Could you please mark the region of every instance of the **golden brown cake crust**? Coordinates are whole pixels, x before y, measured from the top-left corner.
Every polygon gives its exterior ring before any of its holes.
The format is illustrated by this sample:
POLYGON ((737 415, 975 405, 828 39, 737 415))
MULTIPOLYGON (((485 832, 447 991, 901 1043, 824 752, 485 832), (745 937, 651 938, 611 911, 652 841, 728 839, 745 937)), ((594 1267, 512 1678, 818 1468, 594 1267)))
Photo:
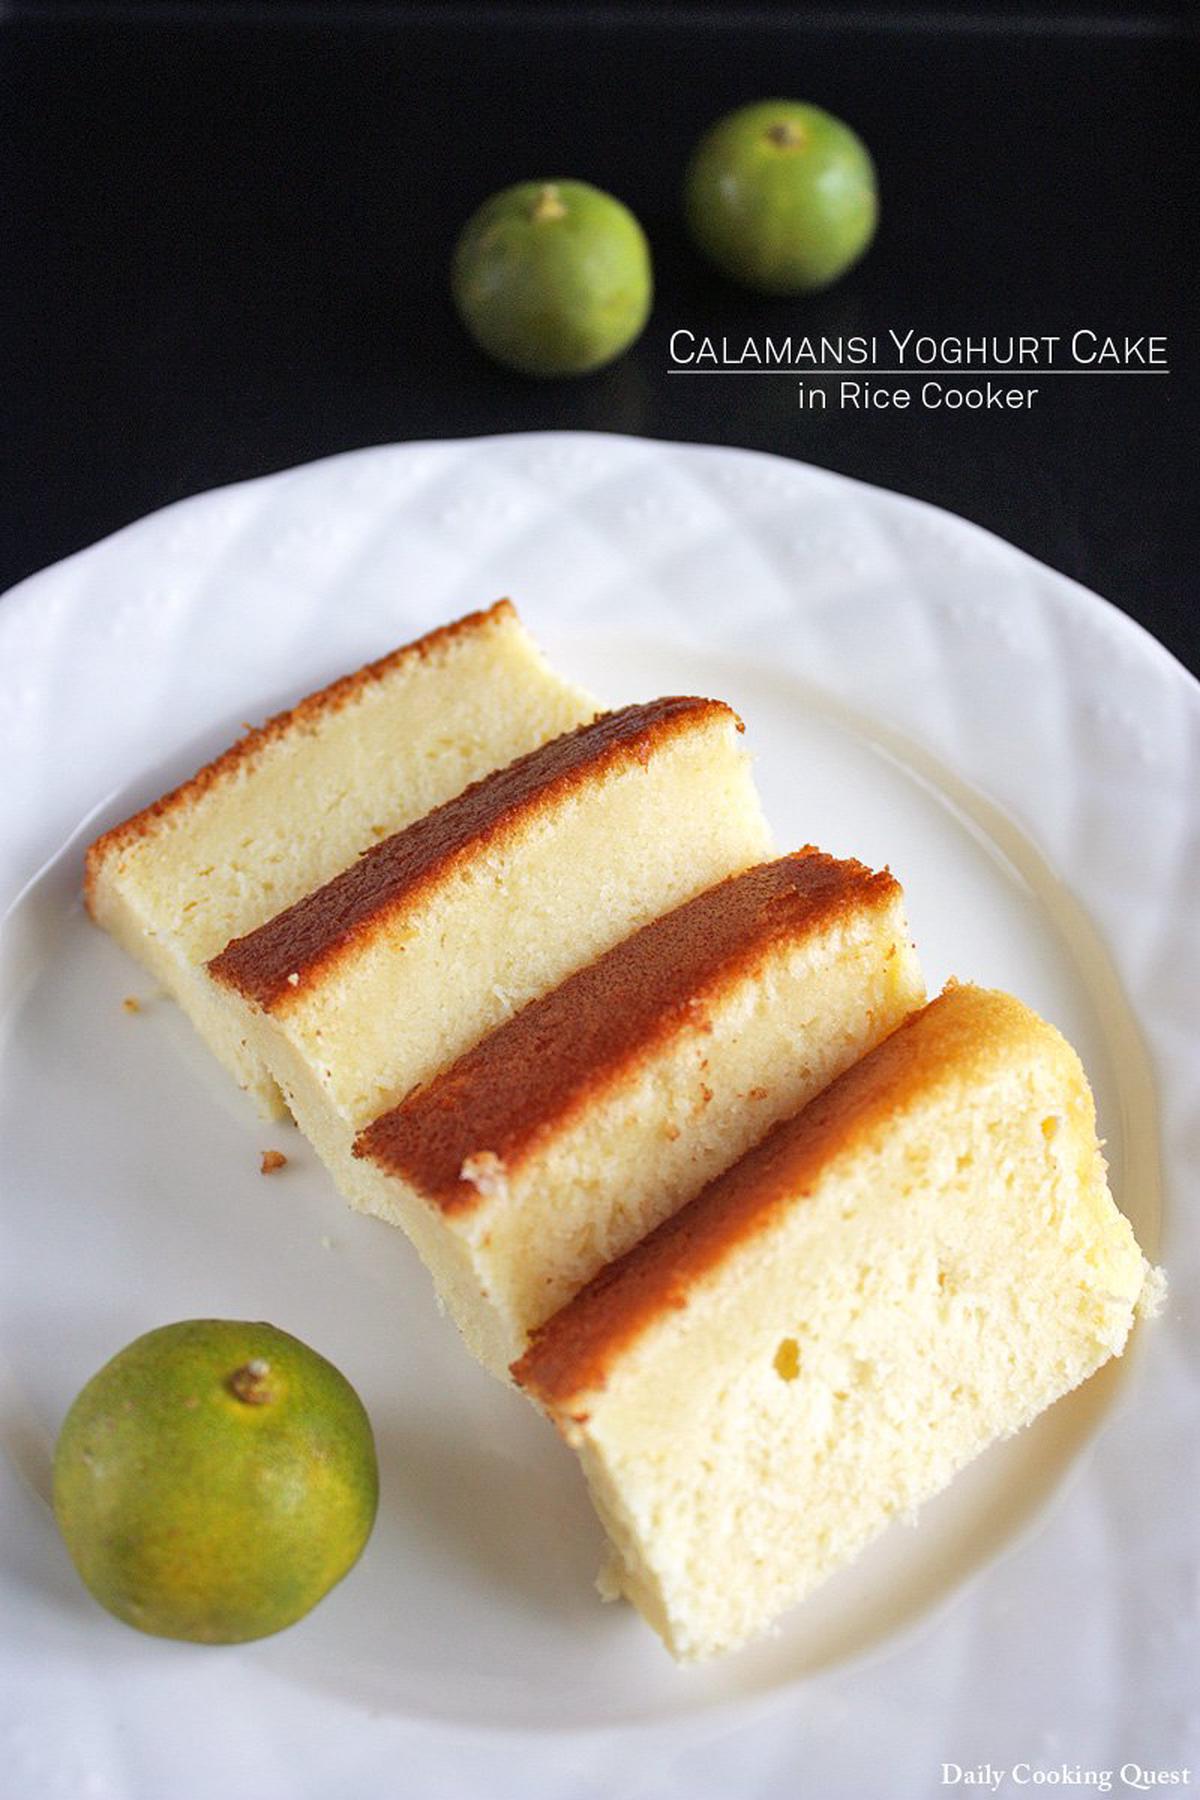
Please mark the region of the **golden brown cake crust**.
POLYGON ((742 729, 735 713, 721 702, 693 697, 671 697, 614 711, 557 738, 471 785, 461 794, 364 853, 349 869, 249 934, 234 941, 207 966, 215 978, 269 1011, 301 995, 320 973, 464 859, 499 844, 514 831, 559 802, 569 791, 631 762, 646 763, 659 746, 708 718, 725 717, 742 729))
POLYGON ((503 598, 489 607, 437 628, 356 671, 342 677, 251 731, 189 779, 144 809, 109 830, 90 845, 85 857, 84 896, 90 912, 100 871, 105 861, 150 832, 168 815, 194 804, 209 790, 236 773, 251 768, 269 745, 295 732, 303 732, 357 698, 366 688, 388 677, 405 662, 422 660, 440 651, 456 637, 471 634, 517 617, 512 601, 503 598))
POLYGON ((544 1141, 562 1130, 621 1074, 647 1060, 681 1028, 704 1029, 706 1010, 781 944, 799 944, 863 909, 882 910, 901 892, 891 874, 873 872, 857 861, 840 861, 811 848, 729 878, 645 927, 527 1007, 428 1084, 368 1126, 357 1139, 355 1154, 406 1180, 446 1214, 463 1214, 482 1202, 478 1184, 460 1178, 466 1159, 486 1150, 510 1173, 544 1141))
POLYGON ((783 1121, 756 1147, 626 1255, 607 1267, 533 1335, 529 1351, 511 1368, 515 1381, 546 1409, 566 1420, 586 1407, 587 1394, 603 1387, 613 1362, 647 1329, 667 1312, 688 1307, 690 1290, 729 1254, 769 1228, 780 1212, 806 1198, 827 1165, 843 1152, 885 1130, 912 1095, 929 1090, 946 1074, 964 1075, 994 1059, 998 1050, 1016 1057, 1053 1043, 1059 1053, 1075 1060, 1057 1033, 1012 996, 952 983, 942 995, 916 1013, 793 1118, 783 1121))

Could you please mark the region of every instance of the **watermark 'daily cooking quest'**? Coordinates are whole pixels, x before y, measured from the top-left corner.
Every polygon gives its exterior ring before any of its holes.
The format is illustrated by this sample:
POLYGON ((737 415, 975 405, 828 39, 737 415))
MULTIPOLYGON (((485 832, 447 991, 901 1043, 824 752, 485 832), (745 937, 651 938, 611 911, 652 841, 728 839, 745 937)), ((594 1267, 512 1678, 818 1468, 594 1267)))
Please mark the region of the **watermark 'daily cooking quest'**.
POLYGON ((1021 335, 924 333, 915 327, 852 335, 751 334, 720 335, 684 326, 670 331, 667 373, 694 376, 788 376, 798 379, 798 408, 808 411, 1026 411, 1043 404, 1059 377, 1168 376, 1170 370, 1167 334, 1111 332, 1088 325, 1063 333, 1021 335))
POLYGON ((966 1765, 953 1761, 941 1762, 939 1776, 941 1788, 960 1788, 966 1792, 995 1794, 1011 1788, 1030 1789, 1041 1793, 1085 1789, 1100 1793, 1127 1791, 1155 1794, 1193 1786, 1193 1770, 1186 1766, 1149 1766, 1130 1760, 1114 1768, 1064 1762, 1050 1765, 1019 1761, 1008 1767, 987 1763, 966 1765))

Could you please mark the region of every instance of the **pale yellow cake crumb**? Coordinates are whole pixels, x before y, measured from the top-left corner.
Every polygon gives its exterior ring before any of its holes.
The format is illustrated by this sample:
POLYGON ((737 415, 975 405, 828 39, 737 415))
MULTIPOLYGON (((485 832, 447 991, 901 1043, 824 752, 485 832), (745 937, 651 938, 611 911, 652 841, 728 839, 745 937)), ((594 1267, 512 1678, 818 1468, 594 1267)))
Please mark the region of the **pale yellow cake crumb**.
POLYGON ((615 1553, 616 1579, 680 1662, 725 1653, 761 1633, 898 1519, 908 1519, 989 1444, 1009 1436, 1123 1350, 1136 1314, 1161 1306, 1162 1275, 1149 1267, 1107 1187, 1090 1092, 1078 1058, 1060 1034, 1012 997, 955 984, 548 1321, 513 1374, 577 1451, 615 1553))
POLYGON ((199 1032, 266 1117, 282 1117, 284 1104, 276 1084, 203 966, 234 937, 252 930, 348 866, 371 844, 440 805, 495 768, 591 718, 597 703, 550 670, 509 602, 505 601, 426 636, 311 696, 247 735, 182 786, 103 835, 87 851, 85 894, 90 912, 186 1011, 199 1032))

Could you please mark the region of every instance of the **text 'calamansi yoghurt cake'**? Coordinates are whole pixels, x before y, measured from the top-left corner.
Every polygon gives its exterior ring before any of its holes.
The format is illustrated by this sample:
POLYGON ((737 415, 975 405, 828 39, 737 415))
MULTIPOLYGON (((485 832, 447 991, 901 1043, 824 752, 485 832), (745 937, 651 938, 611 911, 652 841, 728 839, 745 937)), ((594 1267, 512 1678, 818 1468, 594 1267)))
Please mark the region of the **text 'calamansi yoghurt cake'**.
POLYGON ((354 1134, 519 1009, 649 920, 770 853, 770 840, 735 713, 718 701, 670 697, 608 714, 501 769, 373 849, 331 882, 225 950, 208 966, 241 1013, 246 1037, 278 1080, 298 1121, 353 1202, 354 1134))
POLYGON ((357 1169, 350 1177, 357 1205, 404 1226, 420 1248, 470 1348, 501 1377, 524 1348, 529 1333, 595 1275, 895 1027, 925 997, 898 884, 891 876, 807 850, 729 878, 637 932, 494 1031, 436 1078, 368 1126, 356 1142, 357 1169))
POLYGON ((928 1498, 997 1437, 1013 1432, 1123 1349, 1147 1271, 1132 1231, 1108 1192, 1089 1088, 1076 1055, 1057 1032, 1012 997, 953 985, 576 1297, 541 1329, 513 1374, 576 1448, 615 1551, 615 1579, 682 1661, 737 1647, 856 1554, 895 1517, 928 1498))
POLYGON ((477 778, 595 715, 595 702, 551 671, 507 600, 436 631, 320 691, 246 736, 190 780, 98 839, 87 852, 85 892, 89 910, 183 1007, 215 1053, 268 1114, 279 1111, 279 1092, 203 967, 219 951, 345 868, 361 851, 455 795, 477 778))

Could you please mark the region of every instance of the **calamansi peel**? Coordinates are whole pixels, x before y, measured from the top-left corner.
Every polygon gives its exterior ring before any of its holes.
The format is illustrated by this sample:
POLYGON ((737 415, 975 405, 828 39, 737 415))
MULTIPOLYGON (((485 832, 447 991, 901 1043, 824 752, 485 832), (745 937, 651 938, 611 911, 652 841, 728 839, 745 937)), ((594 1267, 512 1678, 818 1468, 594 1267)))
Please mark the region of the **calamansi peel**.
POLYGON ((788 100, 769 100, 744 106, 718 120, 697 144, 685 176, 684 205, 689 232, 700 251, 729 278, 767 294, 796 295, 819 290, 837 279, 863 255, 874 237, 878 219, 878 192, 874 166, 864 143, 847 124, 813 104, 788 100))
POLYGON ((459 314, 470 335, 493 359, 525 374, 543 377, 582 374, 600 368, 624 352, 642 332, 651 310, 653 285, 649 246, 638 220, 618 199, 589 184, 572 180, 521 182, 492 196, 472 215, 460 234, 453 257, 452 293, 459 314))
POLYGON ((128 1624, 155 1635, 207 1643, 240 1642, 272 1634, 304 1616, 353 1566, 370 1536, 378 1501, 377 1461, 369 1420, 353 1387, 332 1364, 294 1337, 266 1323, 193 1319, 159 1328, 130 1343, 89 1381, 72 1405, 59 1436, 54 1465, 54 1506, 60 1529, 81 1578, 101 1604, 128 1624))

